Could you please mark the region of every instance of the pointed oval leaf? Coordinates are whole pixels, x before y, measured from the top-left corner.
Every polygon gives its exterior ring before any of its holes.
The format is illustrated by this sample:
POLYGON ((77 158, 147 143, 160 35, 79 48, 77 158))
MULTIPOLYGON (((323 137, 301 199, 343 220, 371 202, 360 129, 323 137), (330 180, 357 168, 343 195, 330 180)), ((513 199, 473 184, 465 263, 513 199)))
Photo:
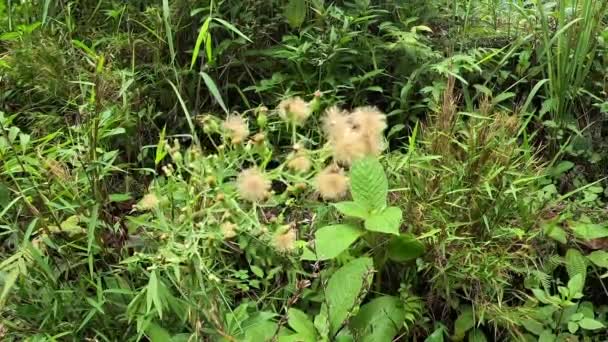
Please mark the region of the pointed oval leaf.
POLYGON ((335 203, 333 204, 339 212, 347 216, 365 219, 370 215, 369 210, 363 205, 359 203, 350 201, 345 201, 343 202, 335 203))
POLYGON ((369 157, 358 160, 354 163, 351 170, 351 190, 354 201, 366 206, 371 209, 383 209, 386 205, 386 199, 388 192, 388 182, 383 168, 377 159, 369 157))
POLYGON ((595 251, 586 256, 588 259, 597 266, 599 267, 608 268, 608 252, 604 251, 595 251))
POLYGON ((413 235, 409 234, 402 234, 402 235, 395 237, 391 239, 388 245, 388 257, 392 260, 398 262, 404 262, 408 261, 413 260, 419 257, 423 254, 425 249, 423 244, 416 239, 413 235))
POLYGON ((351 312, 356 309, 370 285, 373 277, 373 262, 371 258, 364 257, 353 260, 336 271, 329 280, 325 291, 331 334, 337 333, 351 312))
POLYGON ((336 257, 356 241, 364 232, 364 231, 354 226, 346 224, 340 224, 338 225, 332 225, 321 228, 315 233, 315 248, 314 252, 310 254, 305 252, 301 259, 307 260, 328 260, 336 257), (311 256, 315 256, 312 259, 311 256))
POLYGON ((350 322, 350 327, 356 337, 358 337, 357 341, 367 342, 382 341, 392 341, 399 331, 406 317, 406 314, 400 299, 392 296, 383 296, 374 299, 362 306, 359 312, 350 322))
POLYGON ((301 26, 304 21, 306 17, 307 8, 305 0, 290 0, 285 8, 284 15, 288 23, 292 28, 296 28, 301 26))
POLYGON ((584 318, 578 322, 579 326, 584 329, 587 330, 595 330, 605 328, 604 324, 596 320, 589 318, 584 318))
POLYGON ((402 212, 400 208, 396 207, 389 207, 377 213, 373 214, 365 220, 365 228, 370 231, 378 232, 396 235, 399 235, 400 227, 402 219, 402 212))

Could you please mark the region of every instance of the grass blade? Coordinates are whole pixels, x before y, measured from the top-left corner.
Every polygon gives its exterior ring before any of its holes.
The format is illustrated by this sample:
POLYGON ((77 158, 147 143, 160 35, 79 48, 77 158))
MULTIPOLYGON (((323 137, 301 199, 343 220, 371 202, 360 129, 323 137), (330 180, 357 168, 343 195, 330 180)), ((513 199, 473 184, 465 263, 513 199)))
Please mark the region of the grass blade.
POLYGON ((226 114, 230 114, 225 104, 224 103, 220 93, 215 83, 211 77, 206 73, 204 72, 200 72, 200 74, 209 90, 215 99, 219 104, 225 112, 226 114))

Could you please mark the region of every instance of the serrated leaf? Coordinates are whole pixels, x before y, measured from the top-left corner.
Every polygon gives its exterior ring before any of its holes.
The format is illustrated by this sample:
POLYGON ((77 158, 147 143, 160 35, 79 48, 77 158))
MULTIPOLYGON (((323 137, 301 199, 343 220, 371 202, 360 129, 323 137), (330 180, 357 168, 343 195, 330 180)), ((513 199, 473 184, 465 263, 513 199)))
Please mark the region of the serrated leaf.
POLYGON ((581 222, 571 222, 571 226, 570 226, 576 237, 587 241, 600 238, 608 237, 608 228, 602 225, 598 224, 587 223, 581 222))
POLYGON ((298 333, 314 340, 316 334, 313 322, 309 318, 307 314, 302 311, 291 307, 288 311, 288 323, 291 328, 298 333))
POLYGON ((413 235, 405 233, 399 236, 391 238, 387 247, 388 253, 388 257, 392 260, 398 262, 404 262, 408 261, 413 260, 419 257, 423 254, 425 249, 423 244, 418 241, 413 235))
POLYGON ((386 208, 386 199, 388 192, 388 182, 382 166, 375 158, 368 157, 359 160, 354 163, 351 170, 351 175, 350 179, 352 196, 355 201, 366 206, 370 209, 380 210, 386 208))
POLYGON ((359 312, 350 322, 351 331, 357 337, 357 341, 365 342, 386 341, 392 341, 399 331, 405 319, 405 312, 400 299, 392 296, 383 296, 374 299, 362 306, 359 312))
POLYGON ((343 202, 335 203, 333 204, 339 212, 347 216, 365 219, 370 215, 369 210, 363 205, 359 203, 350 201, 345 201, 343 202))
POLYGON ((589 318, 583 318, 582 320, 578 321, 579 326, 584 329, 587 330, 595 330, 605 328, 604 324, 596 320, 589 318))
POLYGON ((341 224, 337 225, 332 225, 321 228, 315 233, 315 249, 312 254, 317 255, 312 259, 308 258, 312 255, 306 254, 301 257, 305 260, 326 260, 334 258, 345 250, 357 240, 360 236, 364 234, 364 231, 354 226, 346 224, 341 224))
POLYGON ((572 279, 576 274, 581 274, 582 278, 582 284, 584 287, 586 276, 587 270, 586 272, 587 266, 586 261, 583 255, 576 249, 571 248, 567 250, 565 257, 565 263, 566 269, 570 279, 572 279))
POLYGON ((587 255, 587 260, 588 259, 594 264, 599 267, 606 268, 608 268, 608 252, 602 251, 595 251, 587 255))
POLYGON ((368 290, 373 277, 373 262, 371 258, 364 257, 353 260, 336 271, 329 280, 325 292, 331 333, 336 334, 344 322, 348 317, 350 312, 358 306, 363 298, 362 293, 368 290))
POLYGON ((305 0, 290 0, 286 6, 284 11, 284 15, 288 23, 292 28, 296 28, 301 26, 304 21, 306 17, 307 8, 305 0))
POLYGON ((400 228, 402 217, 402 212, 400 208, 396 207, 389 207, 379 212, 371 214, 372 215, 365 220, 365 228, 370 231, 378 232, 396 235, 399 235, 400 228))

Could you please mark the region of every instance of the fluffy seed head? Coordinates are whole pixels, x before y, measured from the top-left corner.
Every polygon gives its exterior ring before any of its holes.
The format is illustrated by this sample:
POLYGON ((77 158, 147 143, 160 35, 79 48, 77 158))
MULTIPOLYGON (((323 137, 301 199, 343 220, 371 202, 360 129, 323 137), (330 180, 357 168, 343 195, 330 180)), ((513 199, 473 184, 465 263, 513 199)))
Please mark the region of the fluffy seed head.
POLYGON ((327 110, 323 120, 323 128, 333 153, 334 160, 342 164, 349 165, 354 161, 368 155, 379 155, 383 148, 382 132, 386 127, 386 122, 385 115, 373 107, 361 107, 357 108, 350 114, 336 107, 332 107, 327 110))
POLYGON ((299 97, 295 97, 287 99, 280 102, 278 106, 278 111, 281 118, 287 122, 291 122, 297 125, 302 125, 307 120, 311 113, 310 104, 299 97))
POLYGON ((150 210, 156 208, 159 204, 160 202, 158 198, 155 194, 151 193, 148 193, 150 194, 146 194, 135 206, 135 209, 142 210, 140 211, 150 210))
POLYGON ((254 168, 249 168, 240 173, 237 178, 237 189, 240 197, 248 201, 255 202, 259 202, 264 200, 268 197, 271 184, 260 171, 254 168))
POLYGON ((328 200, 337 200, 343 198, 346 194, 348 190, 348 178, 344 174, 344 170, 334 165, 330 165, 322 171, 319 174, 316 179, 316 187, 322 198, 328 200))
POLYGON ((224 121, 222 126, 228 136, 233 144, 238 144, 244 141, 248 137, 249 133, 248 125, 244 118, 238 115, 229 115, 224 121))
POLYGON ((295 250, 296 234, 296 229, 290 229, 285 232, 277 234, 274 237, 273 242, 274 246, 277 251, 286 253, 295 250))
POLYGON ((287 165, 289 169, 290 169, 295 172, 302 173, 308 172, 310 170, 311 166, 311 162, 309 158, 303 153, 298 153, 294 158, 289 161, 287 165))
POLYGON ((235 237, 237 234, 235 228, 236 230, 236 226, 234 223, 226 221, 220 225, 220 230, 222 234, 225 239, 229 239, 235 237))

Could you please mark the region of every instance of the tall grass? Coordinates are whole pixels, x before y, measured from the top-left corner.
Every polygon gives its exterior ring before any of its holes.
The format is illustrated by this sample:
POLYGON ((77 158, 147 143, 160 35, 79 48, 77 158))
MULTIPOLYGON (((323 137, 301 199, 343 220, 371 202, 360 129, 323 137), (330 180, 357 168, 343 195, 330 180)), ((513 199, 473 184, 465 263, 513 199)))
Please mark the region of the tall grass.
POLYGON ((549 6, 538 1, 537 7, 542 33, 542 51, 539 57, 544 58, 545 74, 548 81, 547 85, 552 118, 556 123, 563 124, 575 120, 573 109, 577 96, 583 87, 589 73, 597 46, 596 38, 607 9, 608 2, 591 0, 561 0, 556 3, 557 8, 553 11, 549 11, 549 6), (554 33, 553 24, 557 25, 554 33))

